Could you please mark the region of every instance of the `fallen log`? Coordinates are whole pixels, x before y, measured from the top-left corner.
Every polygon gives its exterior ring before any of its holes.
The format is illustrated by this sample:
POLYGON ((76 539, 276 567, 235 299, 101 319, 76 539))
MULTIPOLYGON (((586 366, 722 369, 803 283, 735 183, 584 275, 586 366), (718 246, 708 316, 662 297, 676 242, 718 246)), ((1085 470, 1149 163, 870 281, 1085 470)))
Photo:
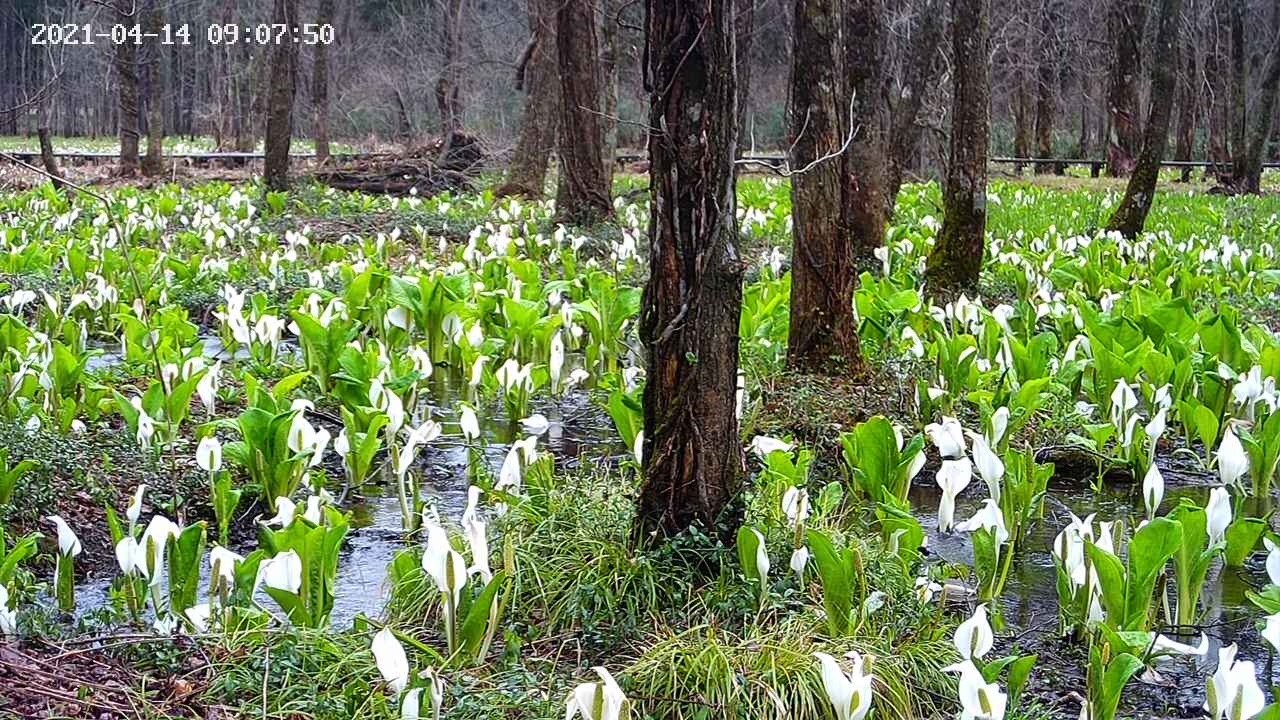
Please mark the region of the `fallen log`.
POLYGON ((472 136, 457 133, 446 148, 443 141, 411 149, 403 153, 386 153, 369 156, 340 165, 320 168, 309 176, 314 180, 337 189, 399 196, 415 194, 429 196, 450 190, 471 190, 475 179, 483 169, 486 157, 480 142, 472 136), (442 150, 446 153, 444 158, 439 158, 442 150))

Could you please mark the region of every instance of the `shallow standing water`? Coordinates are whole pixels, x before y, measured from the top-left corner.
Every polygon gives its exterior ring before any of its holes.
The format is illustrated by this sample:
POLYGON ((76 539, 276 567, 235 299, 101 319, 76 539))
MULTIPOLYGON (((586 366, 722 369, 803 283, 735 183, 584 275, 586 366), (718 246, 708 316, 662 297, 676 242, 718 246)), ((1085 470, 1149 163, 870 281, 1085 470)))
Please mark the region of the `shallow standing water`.
MULTIPOLYGON (((357 614, 378 616, 390 593, 386 569, 396 553, 406 547, 400 507, 393 480, 388 482, 371 481, 350 493, 341 508, 351 513, 351 524, 341 553, 331 624, 337 629, 347 628, 357 614)), ((415 463, 422 495, 445 521, 458 521, 466 505, 468 482, 468 448, 463 444, 458 420, 460 401, 465 400, 469 386, 461 374, 440 366, 423 394, 427 398, 419 409, 420 421, 429 417, 443 425, 443 436, 422 449, 415 463)), ((551 424, 538 440, 538 450, 552 453, 558 468, 573 467, 585 457, 606 458, 624 452, 608 414, 590 401, 588 392, 579 388, 559 398, 536 397, 531 404, 530 413, 542 413, 551 424)), ((490 401, 478 409, 480 437, 476 442, 489 471, 496 476, 513 442, 527 436, 517 418, 509 418, 501 401, 490 401)), ((110 604, 110 588, 115 568, 104 577, 77 587, 77 603, 81 614, 110 604)), ((202 567, 202 601, 210 570, 206 558, 202 567)), ((258 600, 270 608, 275 603, 262 591, 258 600)), ((244 555, 255 548, 233 544, 233 550, 244 555)), ((329 428, 335 435, 339 428, 329 428)))
MULTIPOLYGON (((1133 527, 1145 518, 1140 482, 1109 476, 1097 490, 1086 479, 1055 474, 1048 483, 1043 519, 1032 524, 1024 550, 1015 558, 1000 605, 1005 627, 1001 635, 1016 637, 1025 647, 1058 634, 1058 606, 1055 569, 1051 550, 1055 537, 1068 524, 1072 513, 1081 518, 1096 513, 1098 521, 1123 520, 1131 537, 1133 527)), ((1148 684, 1153 692, 1175 689, 1202 702, 1205 678, 1216 669, 1218 647, 1235 643, 1239 647, 1238 659, 1254 661, 1262 687, 1270 687, 1279 673, 1268 673, 1271 652, 1255 626, 1263 614, 1246 598, 1246 591, 1262 589, 1268 582, 1263 552, 1255 552, 1242 568, 1228 568, 1219 559, 1209 571, 1201 594, 1202 614, 1199 626, 1210 639, 1210 649, 1205 657, 1163 660, 1159 677, 1135 677, 1131 685, 1148 684)), ((928 537, 928 553, 933 559, 972 566, 972 543, 966 533, 940 533, 937 528, 937 511, 941 494, 930 467, 917 476, 910 493, 911 504, 928 537)), ((1165 514, 1186 497, 1204 507, 1211 489, 1219 485, 1217 477, 1185 461, 1175 462, 1161 456, 1158 460, 1167 485, 1159 514, 1165 514)), ((966 520, 979 510, 987 497, 987 487, 975 471, 974 479, 956 501, 955 522, 966 520)), ((1249 498, 1244 508, 1249 517, 1267 514, 1267 501, 1249 498)), ((1193 645, 1199 641, 1199 631, 1193 636, 1170 636, 1193 645)), ((1233 509, 1240 500, 1233 496, 1233 509)))

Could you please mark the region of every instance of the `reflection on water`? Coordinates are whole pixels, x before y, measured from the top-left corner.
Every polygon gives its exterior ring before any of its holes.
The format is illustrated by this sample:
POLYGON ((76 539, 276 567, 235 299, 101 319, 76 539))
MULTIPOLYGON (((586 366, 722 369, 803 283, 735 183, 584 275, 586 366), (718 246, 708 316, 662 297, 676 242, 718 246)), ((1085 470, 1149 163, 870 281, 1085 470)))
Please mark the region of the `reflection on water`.
MULTIPOLYGON (((347 627, 356 614, 378 615, 388 597, 387 568, 397 552, 405 547, 398 495, 393 482, 388 483, 385 476, 350 493, 342 509, 351 512, 351 525, 339 563, 332 623, 337 628, 347 627)), ((424 497, 446 519, 458 520, 465 508, 468 483, 468 450, 462 443, 458 422, 459 402, 466 398, 468 387, 461 375, 441 366, 433 376, 425 393, 429 399, 419 410, 419 422, 428 416, 445 426, 442 438, 422 449, 414 467, 424 497)), ((586 391, 574 391, 559 399, 536 397, 530 412, 541 412, 551 423, 539 440, 538 449, 552 453, 559 468, 572 467, 584 456, 601 457, 623 452, 607 413, 591 403, 586 391)), ((508 417, 502 402, 484 402, 479 409, 481 458, 496 476, 512 443, 524 437, 518 418, 508 417)), ((78 605, 82 612, 108 604, 113 567, 106 578, 82 584, 77 589, 78 605)), ((217 358, 221 346, 214 347, 217 338, 210 338, 205 351, 217 358)), ((202 570, 202 588, 207 588, 209 568, 206 561, 202 570)), ((275 604, 262 592, 258 600, 270 608, 275 604)), ((253 546, 231 548, 242 555, 252 551, 253 546)), ((340 427, 328 429, 336 435, 340 427)))

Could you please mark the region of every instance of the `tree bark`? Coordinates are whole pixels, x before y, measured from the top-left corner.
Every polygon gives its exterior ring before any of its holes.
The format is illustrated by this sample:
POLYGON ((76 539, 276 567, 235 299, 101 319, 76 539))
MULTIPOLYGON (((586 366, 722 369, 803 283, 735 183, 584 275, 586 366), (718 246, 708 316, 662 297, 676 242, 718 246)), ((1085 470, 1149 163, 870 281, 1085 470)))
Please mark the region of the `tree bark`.
POLYGON ((919 146, 922 130, 917 121, 932 78, 936 77, 942 58, 942 44, 944 40, 944 0, 928 0, 920 12, 919 23, 911 42, 910 56, 898 100, 892 111, 890 138, 889 175, 886 192, 886 206, 892 211, 905 176, 907 167, 911 164, 919 146))
MULTIPOLYGON (((271 49, 270 87, 265 138, 264 182, 268 190, 283 191, 289 188, 289 155, 292 136, 292 116, 297 83, 297 51, 292 43, 282 42, 271 49)), ((299 20, 297 0, 274 0, 272 24, 297 25, 299 20)))
POLYGON ((604 128, 601 109, 603 80, 599 60, 599 45, 592 0, 563 0, 558 3, 556 40, 561 97, 560 163, 564 187, 563 198, 557 202, 557 215, 564 222, 579 225, 592 225, 611 214, 611 173, 604 166, 604 128))
POLYGON ((1280 0, 1274 0, 1272 10, 1272 44, 1261 84, 1259 98, 1252 114, 1252 125, 1245 139, 1244 152, 1236 155, 1238 159, 1234 166, 1234 183, 1237 190, 1246 193, 1257 194, 1261 192, 1261 178, 1263 167, 1265 146, 1271 135, 1273 117, 1276 109, 1277 97, 1280 93, 1280 0))
POLYGON ((504 183, 494 192, 499 197, 515 195, 533 199, 542 197, 545 187, 546 174, 551 152, 556 143, 559 123, 559 79, 557 75, 555 32, 557 0, 528 0, 529 23, 532 36, 531 45, 517 78, 516 88, 525 90, 524 113, 519 137, 504 183))
POLYGON ((737 0, 735 25, 736 41, 736 61, 737 83, 739 91, 738 104, 739 157, 753 146, 749 123, 751 92, 751 74, 752 60, 751 49, 754 30, 755 0, 737 0))
MULTIPOLYGON (((329 161, 330 153, 329 122, 329 79, 328 46, 321 43, 314 46, 311 95, 314 118, 314 135, 316 162, 321 165, 329 161)), ((332 23, 334 12, 334 0, 319 0, 316 22, 321 25, 332 23)))
MULTIPOLYGON (((1055 101, 1058 88, 1058 78, 1057 69, 1060 63, 1056 47, 1056 32, 1061 23, 1060 9, 1057 3, 1052 0, 1041 10, 1039 36, 1040 53, 1036 69, 1036 94, 1035 117, 1036 159, 1047 160, 1053 158, 1053 138, 1056 109, 1055 101)), ((1040 163, 1034 168, 1037 174, 1061 174, 1062 166, 1058 164, 1040 163)))
MULTIPOLYGON (((119 81, 118 98, 120 153, 116 174, 120 177, 134 177, 139 169, 139 146, 140 142, 138 96, 137 47, 131 40, 114 46, 114 64, 119 81)), ((115 0, 116 22, 130 27, 141 20, 132 0, 115 0)))
POLYGON ((51 177, 51 181, 56 189, 62 189, 65 185, 62 175, 57 165, 48 127, 42 125, 37 130, 42 162, 45 170, 51 177))
POLYGON ((651 219, 649 227, 651 270, 644 294, 640 331, 648 356, 644 404, 645 423, 644 470, 633 535, 639 545, 679 533, 696 524, 709 532, 731 537, 733 521, 724 512, 738 491, 742 456, 735 411, 743 266, 738 246, 734 159, 737 146, 734 0, 646 0, 646 85, 650 92, 651 219))
POLYGON ((617 0, 602 0, 601 4, 603 12, 602 24, 603 50, 600 61, 604 89, 603 114, 601 118, 604 137, 604 144, 602 154, 603 172, 606 177, 611 177, 618 143, 618 106, 620 45, 618 15, 624 5, 617 0))
POLYGON ((1232 84, 1231 107, 1229 117, 1230 141, 1230 151, 1236 166, 1243 157, 1247 149, 1246 130, 1248 107, 1248 69, 1246 49, 1245 18, 1247 11, 1247 0, 1223 0, 1229 3, 1232 84))
POLYGON ((853 244, 844 232, 845 136, 849 128, 844 100, 845 66, 841 41, 841 0, 794 0, 793 28, 795 41, 789 87, 789 140, 790 152, 793 241, 790 317, 787 358, 789 366, 817 372, 836 372, 845 362, 857 362, 860 356, 852 303, 855 278, 853 244))
POLYGON ((961 292, 976 291, 985 248, 986 194, 990 115, 990 85, 988 61, 990 26, 988 0, 951 0, 953 58, 953 99, 949 162, 943 188, 944 218, 935 244, 928 258, 925 279, 927 290, 934 298, 945 298, 961 292))
POLYGON ((1230 8, 1227 0, 1216 0, 1211 24, 1215 31, 1209 37, 1211 46, 1206 55, 1204 83, 1200 90, 1204 97, 1213 98, 1207 106, 1207 150, 1209 158, 1214 164, 1212 170, 1220 182, 1230 180, 1229 168, 1230 156, 1228 145, 1231 109, 1230 61, 1227 46, 1229 42, 1230 8))
POLYGON ((1161 163, 1165 155, 1175 93, 1178 62, 1179 30, 1182 0, 1160 0, 1155 55, 1150 69, 1152 105, 1144 135, 1142 148, 1126 189, 1126 193, 1108 223, 1108 230, 1117 231, 1129 238, 1136 237, 1142 230, 1153 201, 1161 163))
POLYGON ((165 21, 163 0, 150 0, 151 6, 144 24, 145 31, 154 36, 145 42, 149 45, 147 94, 148 142, 146 156, 143 161, 142 170, 145 175, 152 176, 161 174, 164 169, 163 144, 164 140, 164 111, 162 99, 165 80, 163 57, 163 48, 160 37, 165 21))
MULTIPOLYGON (((1014 73, 1017 85, 1014 95, 1013 109, 1014 127, 1014 142, 1013 153, 1016 158, 1028 158, 1032 156, 1031 146, 1033 133, 1031 117, 1032 113, 1030 92, 1028 90, 1024 71, 1020 70, 1014 73)), ((1025 165, 1021 163, 1016 163, 1014 169, 1016 174, 1021 175, 1025 165)))
POLYGON ((443 38, 444 56, 444 64, 435 89, 437 107, 441 117, 441 130, 445 151, 441 156, 441 160, 451 146, 453 136, 461 130, 461 111, 459 99, 459 90, 461 70, 461 18, 464 0, 448 0, 445 4, 446 13, 443 38))
POLYGON ((1107 95, 1108 111, 1111 127, 1107 157, 1107 173, 1113 177, 1125 177, 1131 172, 1141 141, 1141 120, 1138 115, 1138 76, 1140 71, 1142 31, 1145 22, 1146 0, 1114 0, 1108 13, 1108 27, 1113 54, 1107 95))
MULTIPOLYGON (((1183 40, 1181 53, 1181 69, 1178 76, 1177 93, 1178 120, 1175 135, 1174 159, 1186 162, 1191 161, 1195 137, 1196 123, 1199 113, 1199 99, 1197 95, 1195 47, 1192 36, 1188 34, 1183 40)), ((1180 182, 1185 183, 1190 182, 1191 166, 1183 166, 1180 175, 1180 182)))
MULTIPOLYGON (((842 224, 852 246, 853 260, 853 277, 850 284, 856 286, 858 273, 878 267, 874 251, 884 245, 886 225, 890 211, 886 194, 888 171, 887 145, 881 109, 887 80, 882 60, 886 55, 886 11, 883 0, 845 0, 843 25, 847 98, 840 106, 851 107, 852 128, 846 127, 846 133, 851 133, 851 143, 842 157, 844 163, 843 208, 842 224)), ((852 363, 861 355, 855 343, 850 349, 857 354, 846 356, 852 363)))

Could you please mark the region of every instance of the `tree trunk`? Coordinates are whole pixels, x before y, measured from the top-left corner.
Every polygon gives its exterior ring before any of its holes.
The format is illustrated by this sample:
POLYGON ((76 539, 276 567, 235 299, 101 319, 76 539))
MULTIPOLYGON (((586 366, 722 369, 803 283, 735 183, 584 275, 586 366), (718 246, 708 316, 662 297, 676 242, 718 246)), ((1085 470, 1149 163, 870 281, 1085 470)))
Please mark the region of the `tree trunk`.
POLYGON ((1232 86, 1231 107, 1229 117, 1230 139, 1230 152, 1234 161, 1233 165, 1238 165, 1247 150, 1246 129, 1248 109, 1248 69, 1246 49, 1245 18, 1247 11, 1247 0, 1223 0, 1230 4, 1230 27, 1232 86))
POLYGON ((922 132, 917 120, 932 78, 936 77, 942 58, 941 48, 944 38, 944 0, 929 0, 920 12, 919 23, 911 42, 910 55, 898 101, 892 112, 890 137, 889 172, 886 194, 886 206, 892 212, 908 166, 917 153, 922 132))
POLYGON ((604 104, 602 122, 604 137, 604 145, 602 153, 603 171, 606 177, 611 177, 618 143, 618 107, 620 46, 618 16, 625 4, 614 0, 602 0, 601 5, 603 11, 602 28, 603 42, 600 62, 604 87, 604 104))
MULTIPOLYGON (((330 156, 329 121, 329 84, 328 45, 321 43, 314 47, 311 94, 314 117, 314 136, 316 163, 325 164, 330 156)), ((321 25, 332 23, 334 12, 334 0, 319 0, 316 22, 321 25)))
POLYGON ((950 155, 943 190, 944 218, 935 244, 928 258, 925 279, 929 293, 936 298, 945 298, 960 292, 976 290, 985 248, 986 194, 990 115, 990 86, 988 60, 990 27, 988 0, 952 0, 953 89, 950 155))
MULTIPOLYGON (((888 169, 887 148, 881 111, 886 81, 883 59, 886 55, 886 13, 883 0, 845 0, 844 25, 845 74, 848 94, 840 109, 851 107, 852 128, 851 142, 844 155, 843 219, 844 230, 852 244, 853 274, 850 284, 856 285, 858 273, 880 266, 873 253, 884 244, 886 226, 890 210, 886 196, 888 169)), ((859 354, 846 356, 852 362, 859 354)))
POLYGON ((1211 47, 1205 58, 1205 72, 1204 83, 1200 91, 1204 97, 1213 98, 1206 108, 1208 117, 1207 150, 1209 159, 1214 163, 1213 172, 1220 182, 1229 181, 1230 175, 1229 171, 1230 155, 1228 144, 1231 111, 1230 88, 1230 63, 1227 48, 1230 34, 1225 30, 1230 24, 1230 8, 1227 0, 1217 0, 1211 22, 1214 32, 1209 38, 1211 47))
POLYGON ((152 6, 146 16, 145 31, 154 36, 146 40, 149 46, 147 95, 148 139, 147 153, 142 168, 145 175, 154 176, 163 173, 164 167, 163 147, 164 137, 164 111, 162 99, 165 80, 162 43, 160 38, 165 21, 163 0, 150 0, 152 6))
POLYGON ((557 202, 557 215, 563 221, 578 225, 592 225, 611 214, 611 173, 604 168, 604 128, 601 105, 603 79, 599 61, 598 40, 592 0, 561 0, 558 4, 556 40, 561 96, 560 164, 564 185, 563 202, 557 202))
POLYGON ((51 177, 51 181, 56 189, 62 189, 65 185, 62 175, 57 165, 48 127, 42 125, 37 130, 42 162, 45 170, 51 177))
POLYGON ((708 532, 731 536, 733 522, 723 513, 738 490, 743 459, 735 414, 743 265, 739 251, 735 203, 734 157, 737 147, 734 0, 646 0, 647 46, 646 84, 650 91, 651 220, 649 226, 651 270, 644 294, 640 331, 648 356, 644 404, 645 424, 644 473, 633 534, 638 544, 649 544, 653 538, 674 535, 696 524, 708 532))
POLYGON ((1175 93, 1178 62, 1179 30, 1182 0, 1161 0, 1158 19, 1159 23, 1155 49, 1155 56, 1150 68, 1152 105, 1145 131, 1140 155, 1128 183, 1125 194, 1108 223, 1108 230, 1117 231, 1129 238, 1135 237, 1141 232, 1153 201, 1161 163, 1165 155, 1175 93))
POLYGON ((459 100, 459 90, 461 70, 461 18, 463 7, 463 0, 447 0, 445 5, 446 11, 443 42, 444 52, 444 64, 435 89, 437 107, 441 117, 441 134, 445 150, 441 155, 441 161, 451 146, 453 137, 461 128, 461 110, 459 100))
POLYGON ((1261 83, 1260 94, 1252 115, 1253 120, 1251 129, 1245 140, 1244 152, 1236 156, 1234 185, 1239 192, 1256 194, 1261 192, 1261 178, 1263 167, 1265 146, 1271 135, 1273 117, 1276 109, 1277 97, 1280 93, 1280 0, 1274 0, 1272 11, 1272 46, 1261 83))
POLYGON ((848 124, 842 89, 846 80, 841 41, 841 0, 794 0, 793 26, 795 39, 789 88, 789 136, 793 227, 792 273, 787 361, 790 366, 818 372, 836 372, 845 362, 858 362, 860 357, 852 301, 855 278, 853 244, 843 231, 845 170, 842 156, 848 124))
MULTIPOLYGON (((116 173, 119 177, 134 177, 139 168, 139 146, 140 136, 138 126, 139 116, 138 95, 137 46, 131 40, 114 46, 114 63, 119 82, 118 98, 120 151, 119 161, 116 173)), ((133 0, 115 0, 116 22, 130 27, 140 21, 133 0)))
POLYGON ((529 23, 532 34, 531 45, 518 72, 516 87, 525 91, 524 113, 520 133, 504 183, 494 192, 498 197, 516 195, 534 199, 541 198, 545 188, 546 173, 552 149, 556 145, 559 122, 559 79, 557 75, 555 33, 557 0, 528 0, 529 23))
MULTIPOLYGON (((1181 70, 1178 77, 1177 92, 1178 121, 1175 136, 1174 160, 1190 162, 1192 157, 1199 103, 1197 95, 1195 47, 1192 36, 1184 38, 1181 53, 1181 70)), ((1180 174, 1180 182, 1185 183, 1190 182, 1191 166, 1182 167, 1180 174)))
MULTIPOLYGON (((289 171, 289 156, 292 134, 292 115, 297 83, 297 52, 293 43, 281 43, 271 48, 270 88, 265 138, 264 180, 267 188, 274 191, 287 190, 290 184, 289 171)), ((297 0, 274 0, 272 24, 297 25, 299 17, 297 0)))
POLYGON ((736 39, 736 65, 737 81, 739 92, 738 103, 739 157, 754 146, 750 125, 751 75, 752 58, 751 51, 754 28, 754 20, 755 0, 737 0, 735 27, 736 39))
POLYGON ((1107 172, 1111 177, 1125 177, 1131 172, 1141 141, 1141 123, 1138 113, 1138 77, 1140 72, 1142 31, 1145 20, 1146 7, 1145 0, 1114 0, 1108 13, 1108 27, 1113 55, 1110 69, 1107 99, 1111 127, 1107 158, 1107 172))
MULTIPOLYGON (((1017 86, 1014 95, 1013 109, 1014 127, 1014 140, 1013 155, 1018 158, 1028 158, 1032 156, 1031 146, 1032 142, 1031 100, 1024 71, 1018 70, 1014 74, 1017 86)), ((1014 170, 1017 175, 1021 175, 1025 166, 1021 163, 1015 163, 1014 170)))
MULTIPOLYGON (((1051 1, 1041 11, 1041 23, 1039 33, 1040 55, 1036 69, 1036 96, 1035 115, 1036 159, 1047 160, 1053 158, 1053 138, 1056 109, 1055 103, 1058 87, 1057 69, 1060 61, 1056 49, 1056 33, 1061 21, 1058 4, 1051 1)), ((1062 174, 1062 165, 1039 163, 1034 167, 1037 174, 1062 174)))

